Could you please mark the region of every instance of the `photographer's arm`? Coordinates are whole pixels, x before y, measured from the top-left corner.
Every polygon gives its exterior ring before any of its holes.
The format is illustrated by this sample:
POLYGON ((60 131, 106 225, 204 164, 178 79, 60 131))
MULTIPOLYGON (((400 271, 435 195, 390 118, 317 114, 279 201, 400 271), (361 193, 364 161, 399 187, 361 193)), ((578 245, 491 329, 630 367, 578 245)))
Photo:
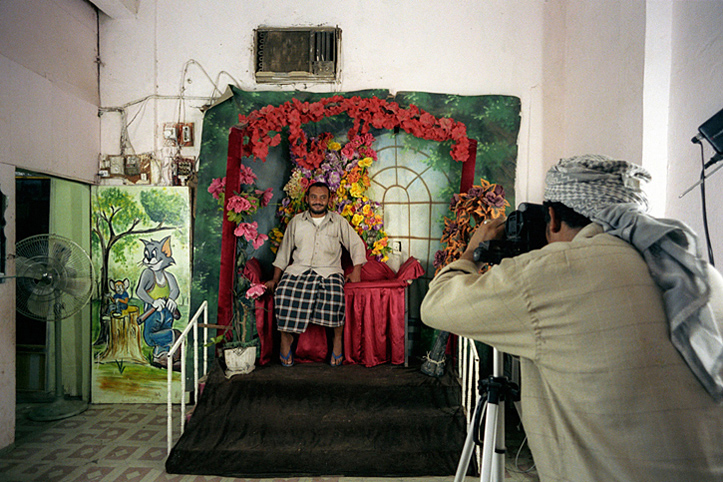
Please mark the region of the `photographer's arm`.
POLYGON ((496 239, 500 239, 504 238, 506 217, 502 216, 495 219, 486 221, 486 222, 478 226, 469 242, 465 251, 460 258, 473 262, 473 256, 474 250, 478 247, 481 242, 496 239))
POLYGON ((472 261, 472 253, 479 242, 498 236, 504 228, 504 220, 496 220, 479 228, 470 242, 467 250, 460 259, 443 268, 431 282, 421 307, 422 320, 428 326, 482 341, 508 353, 530 357, 534 356, 535 340, 531 317, 528 312, 521 280, 524 267, 511 259, 506 260, 483 275, 478 274, 478 265, 472 261))

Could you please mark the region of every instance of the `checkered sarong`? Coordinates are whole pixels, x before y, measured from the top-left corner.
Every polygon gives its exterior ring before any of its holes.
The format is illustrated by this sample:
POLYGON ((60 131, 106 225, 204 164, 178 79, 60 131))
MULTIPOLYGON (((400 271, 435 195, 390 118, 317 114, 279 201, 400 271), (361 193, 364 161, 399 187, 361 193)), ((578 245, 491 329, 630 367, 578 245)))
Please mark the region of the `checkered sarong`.
POLYGON ((295 333, 302 333, 306 331, 308 324, 312 323, 326 327, 338 327, 344 325, 345 315, 344 279, 342 274, 333 274, 325 278, 310 269, 300 275, 283 275, 274 293, 274 306, 279 331, 295 333))

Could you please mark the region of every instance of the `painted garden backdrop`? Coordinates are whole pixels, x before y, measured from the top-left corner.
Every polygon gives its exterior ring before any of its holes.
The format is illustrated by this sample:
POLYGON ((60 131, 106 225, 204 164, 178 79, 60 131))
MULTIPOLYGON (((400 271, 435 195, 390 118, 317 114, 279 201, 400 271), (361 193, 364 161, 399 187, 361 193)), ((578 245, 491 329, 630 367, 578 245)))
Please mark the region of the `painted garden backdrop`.
MULTIPOLYGON (((451 199, 459 190, 462 166, 450 157, 450 142, 433 142, 394 130, 372 129, 377 160, 367 169, 370 183, 366 196, 381 204, 385 228, 390 241, 398 242, 402 253, 392 253, 387 263, 394 268, 410 255, 418 258, 427 273, 411 287, 409 305, 411 330, 421 352, 427 349, 434 335, 419 324, 418 306, 434 273, 433 262, 435 253, 442 247, 440 240, 451 199)), ((232 96, 205 113, 199 163, 198 188, 194 208, 192 307, 196 308, 206 299, 211 307, 210 319, 214 321, 218 289, 222 214, 216 199, 207 191, 215 179, 222 178, 226 172, 229 129, 240 121, 238 117, 268 106, 278 106, 293 99, 313 103, 331 95, 302 92, 245 92, 230 87, 232 96)), ((451 118, 466 125, 468 138, 478 140, 474 184, 482 179, 503 186, 508 203, 515 207, 514 186, 520 104, 517 97, 492 95, 482 96, 463 96, 414 92, 392 95, 384 89, 342 93, 342 97, 376 97, 398 103, 401 109, 416 106, 438 118, 451 118)), ((255 188, 262 190, 272 189, 273 196, 269 204, 255 212, 254 221, 258 223, 258 232, 268 234, 281 223, 276 211, 286 194, 283 189, 289 180, 293 169, 287 137, 282 130, 280 145, 271 148, 264 163, 249 157, 242 162, 256 175, 255 188)), ((329 133, 343 145, 352 122, 346 115, 339 115, 304 125, 303 130, 310 139, 329 133)), ((257 257, 270 275, 274 255, 271 241, 256 249, 251 246, 249 256, 257 257)))

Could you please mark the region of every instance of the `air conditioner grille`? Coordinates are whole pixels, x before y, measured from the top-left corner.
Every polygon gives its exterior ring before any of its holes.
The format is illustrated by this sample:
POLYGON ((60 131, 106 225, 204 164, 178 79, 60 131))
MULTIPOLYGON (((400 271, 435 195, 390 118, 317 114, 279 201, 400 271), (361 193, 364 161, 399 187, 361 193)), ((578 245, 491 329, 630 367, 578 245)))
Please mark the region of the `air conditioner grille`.
POLYGON ((318 28, 314 29, 257 29, 256 34, 256 52, 255 65, 257 82, 267 82, 278 83, 300 81, 309 81, 328 82, 336 79, 337 65, 337 54, 340 30, 336 28, 318 28))

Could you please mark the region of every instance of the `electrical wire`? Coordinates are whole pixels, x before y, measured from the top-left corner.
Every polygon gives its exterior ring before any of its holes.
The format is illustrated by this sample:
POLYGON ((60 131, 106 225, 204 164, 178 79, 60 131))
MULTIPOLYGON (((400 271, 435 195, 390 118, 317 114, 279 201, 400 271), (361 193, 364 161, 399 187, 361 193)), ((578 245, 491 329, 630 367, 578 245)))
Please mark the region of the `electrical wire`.
POLYGON ((527 442, 527 438, 526 434, 518 449, 515 458, 514 463, 515 469, 507 469, 513 472, 524 474, 532 472, 536 469, 536 463, 533 462, 531 466, 525 470, 520 467, 520 462, 519 460, 521 453, 527 442))
MULTIPOLYGON (((184 63, 181 75, 178 95, 170 95, 152 94, 117 107, 100 107, 98 111, 99 115, 110 112, 118 112, 121 118, 120 147, 121 155, 136 153, 130 139, 129 128, 131 124, 145 112, 148 101, 152 99, 158 99, 177 100, 177 124, 185 123, 186 100, 201 100, 206 102, 207 106, 211 104, 225 93, 218 87, 222 75, 228 76, 234 83, 237 88, 241 89, 240 83, 228 71, 220 71, 217 75, 216 80, 212 79, 204 67, 194 59, 189 59, 184 63), (211 84, 213 89, 210 96, 186 96, 186 83, 191 81, 188 77, 189 68, 193 65, 197 66, 211 84), (135 105, 139 107, 129 120, 128 111, 130 107, 135 105)), ((177 141, 165 140, 161 149, 161 155, 170 163, 172 159, 180 157, 181 145, 177 141)), ((151 161, 160 171, 164 171, 164 161, 151 156, 151 161)))
POLYGON ((707 215, 707 213, 705 183, 705 163, 704 147, 702 143, 698 143, 701 148, 701 160, 702 164, 700 178, 701 205, 705 239, 707 244, 707 249, 709 261, 712 266, 714 266, 714 258, 712 246, 710 238, 707 215))

